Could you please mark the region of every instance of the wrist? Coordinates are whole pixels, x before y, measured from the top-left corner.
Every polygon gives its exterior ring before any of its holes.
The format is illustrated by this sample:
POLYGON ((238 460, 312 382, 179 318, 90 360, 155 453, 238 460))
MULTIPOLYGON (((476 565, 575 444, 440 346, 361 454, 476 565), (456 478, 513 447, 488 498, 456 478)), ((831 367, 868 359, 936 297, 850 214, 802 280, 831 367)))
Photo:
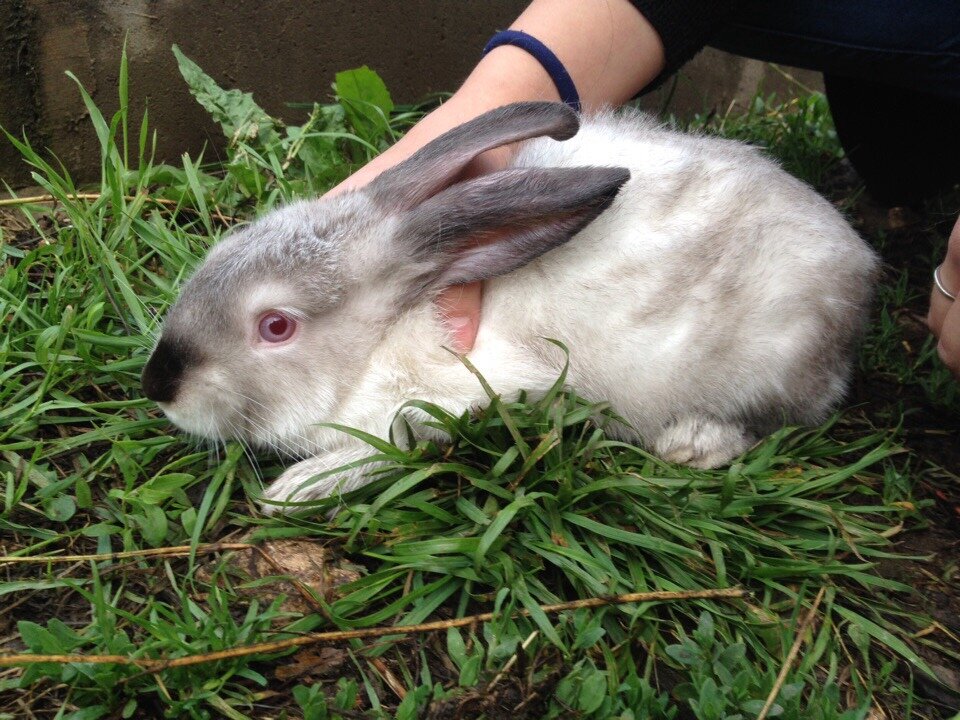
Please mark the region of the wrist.
MULTIPOLYGON (((536 59, 524 50, 513 46, 500 46, 484 56, 461 86, 450 98, 415 125, 396 143, 331 191, 331 194, 362 187, 384 170, 404 160, 439 135, 490 110, 516 102, 536 100, 559 101, 560 97, 553 80, 536 59)), ((511 145, 490 151, 479 158, 472 169, 476 175, 481 170, 492 171, 507 165, 515 150, 511 145)))
POLYGON ((393 164, 405 158, 436 137, 488 111, 516 102, 535 100, 559 101, 559 95, 549 76, 534 58, 518 47, 504 46, 495 49, 483 58, 460 88, 445 102, 420 121, 398 142, 373 162, 383 159, 387 164, 393 164))
POLYGON ((529 101, 560 101, 561 99, 553 80, 538 60, 524 49, 511 45, 503 45, 493 49, 484 56, 451 100, 461 104, 464 112, 480 114, 489 110, 516 102, 529 101))

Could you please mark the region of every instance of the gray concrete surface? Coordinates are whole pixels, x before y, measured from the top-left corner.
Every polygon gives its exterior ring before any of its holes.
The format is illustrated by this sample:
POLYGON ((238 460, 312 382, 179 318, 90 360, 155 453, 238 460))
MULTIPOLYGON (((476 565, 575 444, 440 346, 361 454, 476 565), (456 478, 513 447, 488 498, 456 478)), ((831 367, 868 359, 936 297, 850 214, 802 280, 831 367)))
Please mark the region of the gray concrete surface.
MULTIPOLYGON (((120 48, 126 36, 129 60, 131 107, 137 119, 148 104, 151 125, 158 133, 160 158, 176 162, 182 151, 197 152, 206 144, 209 158, 222 142, 219 131, 188 93, 169 47, 175 43, 223 86, 249 90, 268 112, 294 122, 302 119, 303 111, 287 108, 286 103, 329 99, 331 82, 336 71, 367 64, 383 76, 396 101, 413 101, 430 92, 454 89, 478 59, 484 43, 494 29, 505 27, 525 5, 527 0, 378 2, 374 0, 253 1, 143 0, 0 0, 0 125, 17 134, 25 131, 35 145, 52 149, 79 181, 97 178, 99 163, 98 146, 77 89, 64 72, 72 69, 106 113, 115 111, 120 48)), ((762 80, 767 88, 790 93, 790 84, 766 66, 707 49, 683 70, 672 95, 671 110, 685 114, 748 99, 762 80)), ((0 142, 0 178, 14 186, 30 182, 28 172, 4 138, 0 142)), ((644 100, 649 107, 659 110, 667 96, 663 89, 644 100)), ((803 82, 818 83, 814 73, 800 73, 803 82)))

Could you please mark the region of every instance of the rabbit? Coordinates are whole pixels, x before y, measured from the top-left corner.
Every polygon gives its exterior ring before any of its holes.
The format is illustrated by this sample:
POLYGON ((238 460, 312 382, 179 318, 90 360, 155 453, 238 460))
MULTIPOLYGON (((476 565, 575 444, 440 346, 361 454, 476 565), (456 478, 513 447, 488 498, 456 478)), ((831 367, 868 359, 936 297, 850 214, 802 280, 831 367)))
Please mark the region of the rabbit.
POLYGON ((636 110, 582 118, 562 103, 530 102, 503 106, 449 131, 361 189, 323 199, 299 201, 265 215, 215 244, 165 316, 160 337, 142 372, 142 388, 177 427, 211 439, 234 437, 300 458, 264 491, 264 512, 354 489, 368 481, 370 446, 350 434, 317 423, 335 423, 387 439, 399 412, 420 437, 447 441, 408 400, 423 399, 457 415, 490 403, 478 379, 450 349, 452 339, 432 302, 440 288, 485 279, 482 318, 469 361, 504 399, 544 394, 569 360, 567 383, 583 397, 609 401, 622 421, 609 430, 667 461, 706 469, 726 464, 783 424, 820 424, 843 397, 870 303, 878 258, 832 205, 755 148, 738 142, 668 130, 636 110), (524 140, 508 169, 462 181, 461 172, 478 153, 524 140), (546 338, 560 340, 569 350, 569 358, 546 338))

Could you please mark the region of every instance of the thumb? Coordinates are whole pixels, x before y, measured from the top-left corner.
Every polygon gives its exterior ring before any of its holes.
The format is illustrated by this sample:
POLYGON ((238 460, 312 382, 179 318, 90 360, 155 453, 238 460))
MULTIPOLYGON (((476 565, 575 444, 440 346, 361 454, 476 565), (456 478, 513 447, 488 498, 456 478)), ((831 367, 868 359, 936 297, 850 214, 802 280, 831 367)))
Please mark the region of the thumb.
POLYGON ((444 324, 452 336, 455 350, 461 353, 469 352, 473 347, 476 337, 479 324, 482 293, 482 283, 478 281, 462 285, 452 286, 444 289, 438 297, 437 302, 444 324))

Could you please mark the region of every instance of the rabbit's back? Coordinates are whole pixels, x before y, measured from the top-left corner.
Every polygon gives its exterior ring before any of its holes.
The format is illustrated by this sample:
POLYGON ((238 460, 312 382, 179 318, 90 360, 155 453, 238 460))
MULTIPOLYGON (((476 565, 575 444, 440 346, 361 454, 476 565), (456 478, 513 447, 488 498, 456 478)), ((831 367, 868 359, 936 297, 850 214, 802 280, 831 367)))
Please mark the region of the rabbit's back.
POLYGON ((544 139, 527 143, 518 154, 517 166, 620 166, 629 168, 632 176, 610 208, 570 242, 513 273, 487 283, 477 357, 494 363, 500 347, 520 345, 555 370, 562 357, 544 348, 543 337, 561 339, 571 351, 570 383, 588 397, 609 399, 646 439, 687 413, 742 420, 748 426, 765 430, 785 422, 820 421, 845 392, 853 344, 859 337, 870 300, 876 261, 874 254, 829 203, 752 147, 729 141, 666 131, 641 114, 604 115, 585 122, 577 136, 562 143, 544 139))

